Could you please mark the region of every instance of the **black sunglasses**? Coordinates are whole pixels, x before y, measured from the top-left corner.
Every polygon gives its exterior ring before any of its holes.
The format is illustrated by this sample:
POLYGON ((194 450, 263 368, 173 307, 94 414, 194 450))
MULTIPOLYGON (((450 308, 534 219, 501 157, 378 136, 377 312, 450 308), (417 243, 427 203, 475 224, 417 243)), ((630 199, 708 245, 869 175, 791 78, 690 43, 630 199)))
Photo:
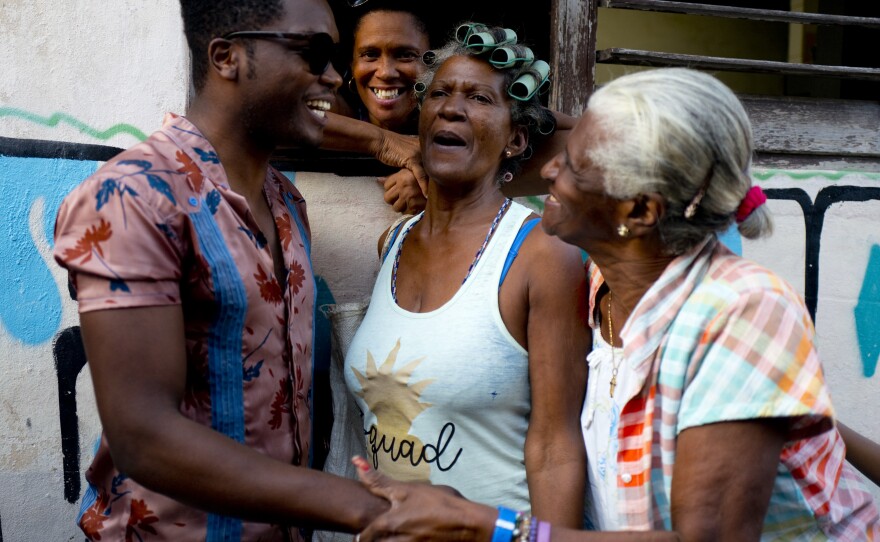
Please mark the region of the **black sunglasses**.
POLYGON ((303 58, 308 63, 310 72, 315 75, 321 75, 327 70, 336 51, 337 45, 328 33, 317 33, 309 34, 267 31, 235 31, 222 37, 227 40, 236 38, 251 39, 277 39, 304 42, 303 46, 290 47, 296 49, 303 58))

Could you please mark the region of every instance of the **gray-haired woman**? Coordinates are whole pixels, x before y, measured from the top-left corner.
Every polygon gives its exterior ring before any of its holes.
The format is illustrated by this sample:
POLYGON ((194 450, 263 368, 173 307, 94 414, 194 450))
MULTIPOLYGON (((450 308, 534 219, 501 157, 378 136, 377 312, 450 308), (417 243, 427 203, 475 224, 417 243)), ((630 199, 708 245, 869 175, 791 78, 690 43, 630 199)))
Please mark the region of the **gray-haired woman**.
POLYGON ((815 347, 813 325, 799 295, 777 275, 726 250, 716 236, 736 221, 741 234, 752 239, 771 231, 762 193, 748 175, 753 145, 748 117, 734 94, 712 76, 685 69, 661 69, 623 76, 595 92, 562 153, 543 167, 550 186, 543 220, 544 230, 586 250, 591 256, 589 310, 594 342, 586 401, 580 417, 588 454, 591 498, 587 513, 595 528, 630 533, 580 533, 554 527, 519 514, 470 506, 433 492, 390 483, 359 465, 374 492, 393 500, 392 510, 369 527, 361 538, 433 532, 435 537, 453 533, 480 540, 576 540, 862 540, 880 538, 877 509, 854 470, 844 462, 844 445, 834 425, 834 414, 815 347))

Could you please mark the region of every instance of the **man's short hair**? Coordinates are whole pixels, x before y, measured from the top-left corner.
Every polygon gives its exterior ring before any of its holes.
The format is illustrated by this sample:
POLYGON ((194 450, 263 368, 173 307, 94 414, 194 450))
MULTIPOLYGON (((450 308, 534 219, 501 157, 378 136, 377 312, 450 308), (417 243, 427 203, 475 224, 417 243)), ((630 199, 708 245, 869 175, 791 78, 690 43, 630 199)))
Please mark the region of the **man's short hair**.
POLYGON ((212 39, 223 36, 234 31, 259 30, 282 16, 284 11, 283 0, 180 0, 184 31, 191 55, 192 77, 196 92, 202 91, 206 81, 208 70, 207 46, 212 39))

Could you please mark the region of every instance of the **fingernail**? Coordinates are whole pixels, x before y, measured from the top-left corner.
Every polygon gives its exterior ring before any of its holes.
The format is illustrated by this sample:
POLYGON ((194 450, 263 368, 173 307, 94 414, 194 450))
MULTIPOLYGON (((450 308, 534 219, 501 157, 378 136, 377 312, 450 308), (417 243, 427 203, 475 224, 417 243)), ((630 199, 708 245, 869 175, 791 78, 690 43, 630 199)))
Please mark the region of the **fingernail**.
POLYGON ((353 459, 355 465, 360 471, 365 472, 369 471, 370 468, 368 463, 362 458, 356 455, 353 459))

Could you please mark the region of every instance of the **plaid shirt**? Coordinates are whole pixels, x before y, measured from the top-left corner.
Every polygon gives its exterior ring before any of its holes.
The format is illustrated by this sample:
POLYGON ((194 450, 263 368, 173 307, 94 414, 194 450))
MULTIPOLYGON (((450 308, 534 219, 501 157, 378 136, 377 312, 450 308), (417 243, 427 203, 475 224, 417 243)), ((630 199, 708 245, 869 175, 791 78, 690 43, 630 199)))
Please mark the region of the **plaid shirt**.
MULTIPOLYGON (((763 540, 873 540, 880 532, 877 509, 855 470, 844 462, 845 446, 838 432, 832 429, 834 412, 813 341, 814 328, 801 299, 787 283, 764 268, 731 253, 714 238, 689 253, 675 259, 638 303, 620 334, 624 344, 625 357, 642 383, 622 410, 619 431, 618 476, 620 525, 627 530, 671 529, 671 485, 678 433, 687 428, 716 422, 791 416, 794 421, 781 455, 763 531, 763 540)), ((595 328, 595 302, 603 280, 597 265, 589 263, 590 287, 590 324, 595 328)))

